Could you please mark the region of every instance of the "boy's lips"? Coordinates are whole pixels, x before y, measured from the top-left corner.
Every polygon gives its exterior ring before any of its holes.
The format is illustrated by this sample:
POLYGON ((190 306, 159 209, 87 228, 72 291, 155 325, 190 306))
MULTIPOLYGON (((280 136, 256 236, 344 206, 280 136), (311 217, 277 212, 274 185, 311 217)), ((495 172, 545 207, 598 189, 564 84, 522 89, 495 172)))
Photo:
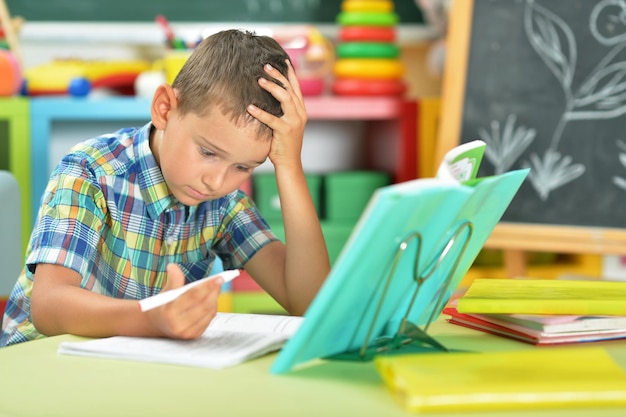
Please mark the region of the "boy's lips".
POLYGON ((191 197, 198 200, 206 200, 211 198, 211 196, 203 193, 190 186, 187 186, 187 194, 191 197))

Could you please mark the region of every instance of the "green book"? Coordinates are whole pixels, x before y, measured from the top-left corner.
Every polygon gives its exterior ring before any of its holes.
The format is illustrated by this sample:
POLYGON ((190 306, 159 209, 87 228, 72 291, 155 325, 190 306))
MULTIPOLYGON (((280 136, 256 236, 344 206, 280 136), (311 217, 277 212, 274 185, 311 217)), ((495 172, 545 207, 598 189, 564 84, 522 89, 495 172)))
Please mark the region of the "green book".
POLYGON ((603 315, 626 316, 626 282, 595 280, 560 280, 538 279, 476 279, 470 286, 465 294, 458 299, 457 310, 461 313, 529 314, 603 315))

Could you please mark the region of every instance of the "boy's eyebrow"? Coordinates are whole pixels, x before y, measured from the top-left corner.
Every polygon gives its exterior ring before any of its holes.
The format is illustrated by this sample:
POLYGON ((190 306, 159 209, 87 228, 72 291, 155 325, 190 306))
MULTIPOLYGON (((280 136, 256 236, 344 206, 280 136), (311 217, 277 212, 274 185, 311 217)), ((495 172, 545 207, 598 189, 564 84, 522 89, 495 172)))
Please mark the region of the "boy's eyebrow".
POLYGON ((254 160, 248 161, 251 162, 254 164, 261 165, 268 159, 266 157, 265 159, 261 161, 257 160, 256 161, 254 160))
MULTIPOLYGON (((201 140, 207 145, 209 145, 215 149, 215 150, 227 155, 230 155, 230 153, 223 149, 218 146, 207 139, 201 136, 201 140)), ((258 165, 262 165, 268 159, 266 158, 260 161, 258 160, 254 160, 248 161, 258 165)))

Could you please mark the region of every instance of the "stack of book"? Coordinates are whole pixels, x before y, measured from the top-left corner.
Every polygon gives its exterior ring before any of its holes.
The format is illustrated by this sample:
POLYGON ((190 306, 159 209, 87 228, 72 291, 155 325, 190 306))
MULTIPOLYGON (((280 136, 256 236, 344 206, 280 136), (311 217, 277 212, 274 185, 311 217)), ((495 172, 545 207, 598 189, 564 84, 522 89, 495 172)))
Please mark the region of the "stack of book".
POLYGON ((477 279, 470 286, 466 293, 452 304, 444 309, 443 313, 451 317, 447 320, 451 323, 537 345, 550 345, 567 343, 588 342, 626 338, 626 282, 618 282, 598 280, 544 280, 522 279, 477 279))

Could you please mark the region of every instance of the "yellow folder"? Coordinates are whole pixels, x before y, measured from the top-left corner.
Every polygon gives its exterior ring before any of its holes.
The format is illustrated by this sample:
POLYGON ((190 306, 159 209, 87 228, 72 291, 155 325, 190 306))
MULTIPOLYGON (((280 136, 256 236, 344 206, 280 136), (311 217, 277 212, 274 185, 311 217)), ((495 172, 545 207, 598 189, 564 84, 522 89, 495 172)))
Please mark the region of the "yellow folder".
POLYGON ((438 353, 380 356, 375 359, 375 365, 385 383, 407 410, 414 412, 508 410, 622 406, 626 404, 626 374, 604 349, 595 347, 572 347, 564 348, 478 353, 438 353))

